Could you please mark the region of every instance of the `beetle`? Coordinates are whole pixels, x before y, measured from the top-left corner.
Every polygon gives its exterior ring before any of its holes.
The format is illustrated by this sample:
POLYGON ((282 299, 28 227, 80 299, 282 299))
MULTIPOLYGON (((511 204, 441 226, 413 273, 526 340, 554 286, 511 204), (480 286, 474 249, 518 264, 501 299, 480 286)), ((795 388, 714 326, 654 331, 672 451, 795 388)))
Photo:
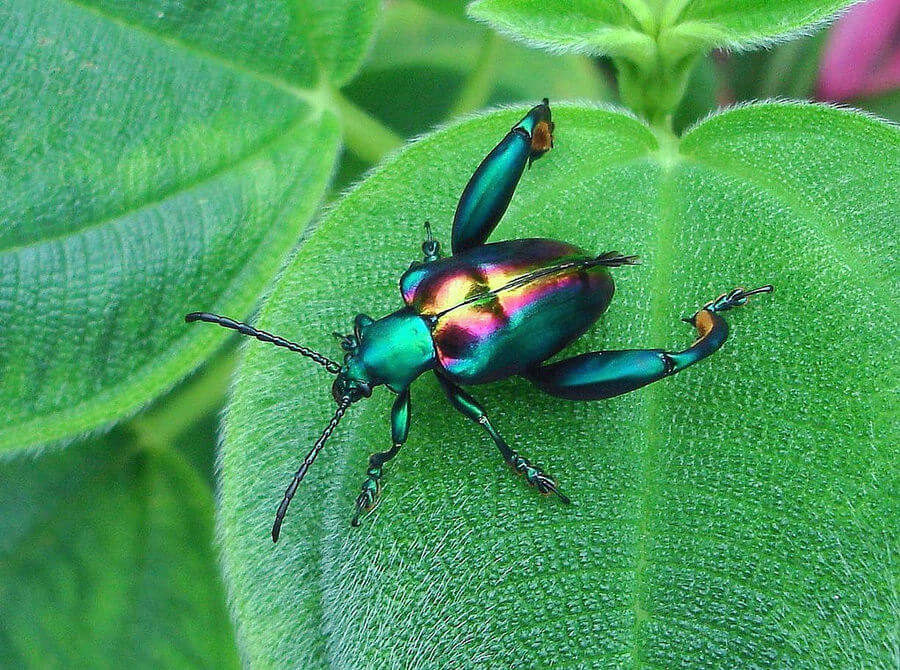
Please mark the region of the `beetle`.
POLYGON ((545 393, 570 400, 598 400, 620 395, 674 374, 711 355, 723 345, 730 331, 721 313, 746 303, 751 295, 772 292, 771 284, 753 290, 735 289, 712 300, 686 320, 698 330, 694 343, 680 352, 658 349, 597 351, 554 362, 546 362, 587 331, 609 305, 615 289, 610 269, 637 263, 637 257, 608 252, 595 256, 567 242, 535 238, 486 243, 506 210, 525 169, 553 147, 554 129, 549 102, 546 98, 523 117, 481 162, 465 187, 454 214, 451 238, 452 255, 444 257, 427 221, 422 262, 413 262, 398 280, 403 307, 377 320, 360 313, 354 319, 352 334, 336 334, 344 351, 343 363, 336 363, 315 351, 227 317, 203 312, 188 313, 185 320, 211 322, 306 356, 336 376, 331 390, 338 409, 290 481, 278 508, 271 535, 277 543, 286 511, 301 481, 350 405, 372 395, 373 388, 384 385, 397 395, 390 414, 392 447, 372 455, 350 524, 356 526, 381 500, 383 469, 407 440, 410 424, 410 384, 421 375, 432 370, 453 407, 482 428, 498 448, 506 462, 539 492, 558 496, 565 504, 570 502, 552 477, 506 443, 478 401, 463 388, 521 375, 545 393))

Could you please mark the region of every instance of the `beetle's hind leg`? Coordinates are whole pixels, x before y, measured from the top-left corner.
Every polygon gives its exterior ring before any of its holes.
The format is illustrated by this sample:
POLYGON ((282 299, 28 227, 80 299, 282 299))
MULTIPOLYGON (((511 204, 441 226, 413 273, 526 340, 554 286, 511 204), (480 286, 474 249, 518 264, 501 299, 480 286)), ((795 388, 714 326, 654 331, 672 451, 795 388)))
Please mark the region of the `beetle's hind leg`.
POLYGON ((512 449, 491 423, 484 410, 472 396, 440 374, 435 374, 455 409, 482 427, 495 443, 506 461, 517 473, 523 475, 527 483, 542 493, 546 494, 553 493, 567 504, 571 503, 570 499, 558 489, 555 480, 525 458, 512 449))
POLYGON ((720 313, 745 304, 750 295, 772 292, 771 285, 750 291, 740 288, 722 295, 706 304, 691 317, 683 320, 696 326, 698 336, 690 347, 680 352, 671 352, 659 349, 607 351, 592 352, 537 367, 524 375, 543 391, 551 395, 573 400, 594 400, 612 397, 631 391, 678 372, 709 356, 720 348, 727 339, 729 328, 720 313))
POLYGON ((525 168, 552 148, 554 125, 552 121, 549 101, 545 98, 540 104, 535 106, 509 132, 481 163, 467 184, 459 201, 454 217, 451 241, 452 252, 456 254, 483 244, 497 225, 507 208, 525 168))

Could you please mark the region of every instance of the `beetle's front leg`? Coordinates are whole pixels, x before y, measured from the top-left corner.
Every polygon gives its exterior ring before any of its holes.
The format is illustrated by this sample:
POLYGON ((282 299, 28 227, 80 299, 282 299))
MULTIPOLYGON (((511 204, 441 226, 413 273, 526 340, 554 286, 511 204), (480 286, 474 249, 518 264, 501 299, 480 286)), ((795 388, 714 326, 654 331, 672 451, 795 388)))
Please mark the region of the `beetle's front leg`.
POLYGON ((455 409, 482 427, 494 441, 507 463, 519 474, 523 475, 527 483, 545 494, 552 492, 568 505, 571 501, 567 496, 560 492, 553 478, 512 449, 491 423, 484 410, 472 396, 440 374, 435 374, 455 409))
POLYGON ((359 525, 360 517, 372 511, 380 503, 381 487, 381 481, 383 474, 383 465, 397 454, 408 436, 410 421, 410 397, 409 388, 405 388, 398 396, 393 405, 391 412, 391 427, 393 447, 389 450, 370 455, 366 478, 356 502, 356 508, 350 524, 355 527, 359 525))

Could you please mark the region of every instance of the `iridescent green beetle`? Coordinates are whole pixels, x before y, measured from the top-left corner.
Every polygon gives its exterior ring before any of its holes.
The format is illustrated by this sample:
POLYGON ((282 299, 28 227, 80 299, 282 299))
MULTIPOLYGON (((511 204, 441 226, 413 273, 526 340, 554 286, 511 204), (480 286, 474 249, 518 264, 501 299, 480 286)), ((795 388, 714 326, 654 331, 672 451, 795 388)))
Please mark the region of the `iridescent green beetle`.
POLYGON ((378 320, 362 314, 356 315, 352 335, 337 335, 346 354, 341 365, 309 349, 231 319, 207 313, 190 313, 185 320, 212 322, 305 355, 336 376, 331 390, 338 409, 294 476, 277 511, 271 537, 277 542, 286 510, 303 477, 349 406, 382 384, 398 395, 391 410, 392 449, 370 455, 368 469, 351 523, 358 526, 360 515, 372 510, 380 500, 383 465, 395 456, 407 438, 410 424, 410 384, 424 372, 433 371, 452 404, 461 413, 481 426, 496 444, 507 463, 541 493, 553 493, 568 504, 553 479, 508 445, 477 401, 460 386, 486 383, 522 374, 547 394, 573 400, 596 400, 623 394, 680 371, 720 349, 728 336, 728 326, 719 314, 744 303, 750 295, 772 291, 771 285, 749 291, 738 288, 704 305, 688 320, 699 334, 692 346, 678 353, 655 349, 593 352, 548 364, 548 360, 583 334, 609 306, 615 287, 608 269, 636 263, 635 257, 611 252, 594 256, 571 244, 547 239, 523 239, 485 244, 506 210, 525 167, 552 148, 554 127, 547 98, 516 124, 482 162, 465 187, 455 213, 452 232, 452 255, 444 259, 427 223, 422 262, 414 262, 399 280, 404 307, 378 320))

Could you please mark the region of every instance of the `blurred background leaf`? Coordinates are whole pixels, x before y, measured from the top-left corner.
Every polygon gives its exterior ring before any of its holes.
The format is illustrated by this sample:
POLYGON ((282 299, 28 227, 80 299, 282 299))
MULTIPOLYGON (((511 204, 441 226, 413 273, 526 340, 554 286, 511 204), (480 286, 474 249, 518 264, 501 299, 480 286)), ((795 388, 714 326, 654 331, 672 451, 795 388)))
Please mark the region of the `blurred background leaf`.
POLYGON ((175 451, 135 450, 128 432, 117 430, 105 438, 42 454, 38 460, 26 454, 4 461, 0 476, 0 668, 238 668, 239 662, 212 546, 213 499, 208 483, 175 451))
MULTIPOLYGON (((527 172, 493 240, 539 235, 571 241, 595 252, 612 249, 641 255, 643 266, 617 271, 617 298, 600 323, 572 347, 572 353, 615 347, 681 347, 693 337, 679 318, 733 286, 774 283, 776 292, 729 316, 733 336, 718 356, 677 377, 602 403, 573 403, 543 396, 522 379, 504 380, 475 391, 514 448, 547 467, 577 503, 571 509, 537 495, 508 471, 489 439, 450 408, 431 376, 413 385, 411 439, 387 470, 384 502, 357 532, 348 523, 370 453, 387 447, 389 394, 382 390, 351 410, 297 493, 277 547, 267 538, 284 485, 333 412, 329 376, 308 361, 250 341, 243 352, 225 422, 220 514, 225 569, 245 650, 254 667, 601 667, 889 667, 895 654, 896 595, 890 566, 896 546, 895 435, 890 392, 897 374, 896 247, 898 172, 883 169, 900 161, 900 131, 856 113, 800 104, 756 105, 715 115, 679 140, 618 112, 560 104, 555 107, 556 148, 527 172)), ((487 114, 429 135, 385 162, 339 203, 293 259, 260 312, 259 326, 337 356, 330 331, 346 329, 360 310, 379 317, 401 306, 397 278, 417 255, 426 217, 446 245, 458 194, 476 165, 523 112, 524 108, 487 114)))
MULTIPOLYGON (((458 115, 470 113, 487 105, 542 99, 610 99, 609 85, 598 73, 593 62, 582 56, 555 56, 534 51, 505 40, 486 28, 464 20, 462 8, 464 3, 447 1, 438 3, 392 2, 387 6, 378 38, 363 71, 344 90, 347 97, 404 137, 414 137, 458 115), (444 13, 428 9, 422 4, 440 5, 444 13)), ((349 155, 342 163, 336 186, 343 187, 360 177, 367 164, 349 155)))

